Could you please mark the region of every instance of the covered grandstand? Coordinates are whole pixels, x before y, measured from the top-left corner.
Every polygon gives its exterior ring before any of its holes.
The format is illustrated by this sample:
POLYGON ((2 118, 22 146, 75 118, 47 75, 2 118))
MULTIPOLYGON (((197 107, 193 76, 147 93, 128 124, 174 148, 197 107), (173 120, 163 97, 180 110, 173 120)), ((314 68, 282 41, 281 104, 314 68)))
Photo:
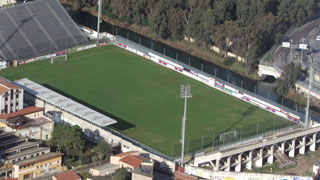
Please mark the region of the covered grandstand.
POLYGON ((0 61, 22 60, 49 54, 65 50, 65 49, 88 43, 88 41, 79 28, 57 0, 38 0, 33 2, 24 3, 9 7, 0 8, 0 61))

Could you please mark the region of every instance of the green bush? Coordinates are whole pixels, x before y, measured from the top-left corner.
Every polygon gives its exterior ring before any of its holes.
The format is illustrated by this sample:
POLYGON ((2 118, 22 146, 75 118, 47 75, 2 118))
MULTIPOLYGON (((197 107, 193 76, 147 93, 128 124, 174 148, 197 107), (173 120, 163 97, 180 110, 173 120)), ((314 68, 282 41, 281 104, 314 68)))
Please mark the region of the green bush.
POLYGON ((225 57, 224 64, 224 65, 229 66, 230 66, 237 60, 233 57, 227 57, 226 59, 225 57))

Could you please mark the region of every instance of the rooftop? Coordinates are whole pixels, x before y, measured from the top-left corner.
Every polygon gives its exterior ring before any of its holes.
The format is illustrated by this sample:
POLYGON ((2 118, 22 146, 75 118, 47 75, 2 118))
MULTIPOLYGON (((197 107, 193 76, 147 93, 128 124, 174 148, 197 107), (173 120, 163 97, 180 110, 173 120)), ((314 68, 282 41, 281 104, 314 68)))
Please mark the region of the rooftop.
POLYGON ((7 119, 14 118, 19 116, 26 115, 37 112, 42 111, 45 109, 42 107, 28 107, 23 109, 22 109, 16 112, 11 113, 7 114, 2 114, 0 115, 0 119, 7 119))
POLYGON ((79 117, 80 118, 85 120, 98 126, 103 127, 116 123, 117 121, 106 116, 81 104, 57 93, 45 87, 30 80, 26 78, 22 78, 24 79, 17 80, 16 83, 20 86, 24 88, 25 92, 29 93, 46 102, 51 104, 79 117))
POLYGON ((139 153, 136 151, 130 151, 126 152, 114 155, 114 157, 122 157, 135 153, 139 153))
POLYGON ((9 91, 9 88, 6 87, 0 84, 0 94, 1 94, 5 93, 9 91))
POLYGON ((64 156, 63 155, 63 153, 57 153, 52 152, 39 156, 29 159, 23 160, 24 161, 20 161, 17 163, 21 168, 21 166, 25 166, 37 163, 51 159, 58 157, 64 156))
POLYGON ((141 156, 133 155, 129 155, 121 159, 120 160, 120 161, 131 166, 138 167, 140 167, 140 164, 143 162, 149 160, 146 158, 141 156))
POLYGON ((31 148, 24 150, 20 151, 22 152, 18 152, 16 153, 11 155, 5 156, 5 159, 9 160, 10 159, 14 159, 19 157, 23 157, 30 154, 34 154, 35 153, 44 151, 50 149, 49 147, 34 147, 32 148, 31 148))
POLYGON ((4 87, 10 88, 13 89, 23 89, 21 87, 17 86, 9 81, 3 78, 0 78, 0 84, 4 87))
POLYGON ((81 179, 81 177, 73 171, 69 171, 67 172, 66 172, 55 175, 53 176, 58 180, 76 180, 81 179))
POLYGON ((18 129, 22 129, 30 127, 38 126, 53 121, 46 117, 45 116, 32 119, 25 116, 18 116, 13 118, 7 119, 7 125, 11 127, 11 128, 18 129))
POLYGON ((100 171, 102 171, 115 168, 118 169, 118 165, 107 163, 104 164, 90 168, 92 169, 100 171))

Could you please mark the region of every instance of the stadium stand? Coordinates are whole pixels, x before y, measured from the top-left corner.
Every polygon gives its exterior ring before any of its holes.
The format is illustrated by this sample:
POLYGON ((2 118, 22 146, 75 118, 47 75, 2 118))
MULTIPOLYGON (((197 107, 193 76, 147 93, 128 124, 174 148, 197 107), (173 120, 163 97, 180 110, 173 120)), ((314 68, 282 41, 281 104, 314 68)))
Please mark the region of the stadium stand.
POLYGON ((89 43, 87 39, 82 33, 79 28, 57 0, 38 0, 9 7, 0 8, 0 60, 12 61, 13 60, 23 60, 62 51, 68 48, 89 43))

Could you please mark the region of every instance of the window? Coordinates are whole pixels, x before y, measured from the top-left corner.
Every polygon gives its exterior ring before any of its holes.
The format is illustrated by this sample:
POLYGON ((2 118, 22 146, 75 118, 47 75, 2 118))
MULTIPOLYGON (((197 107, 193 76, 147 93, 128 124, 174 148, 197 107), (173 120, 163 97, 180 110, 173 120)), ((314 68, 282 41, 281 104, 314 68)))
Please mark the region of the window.
POLYGON ((13 99, 13 91, 15 90, 11 89, 10 96, 11 94, 10 98, 13 99))
POLYGON ((33 174, 31 173, 29 174, 27 174, 23 176, 23 179, 32 179, 33 178, 33 174))

